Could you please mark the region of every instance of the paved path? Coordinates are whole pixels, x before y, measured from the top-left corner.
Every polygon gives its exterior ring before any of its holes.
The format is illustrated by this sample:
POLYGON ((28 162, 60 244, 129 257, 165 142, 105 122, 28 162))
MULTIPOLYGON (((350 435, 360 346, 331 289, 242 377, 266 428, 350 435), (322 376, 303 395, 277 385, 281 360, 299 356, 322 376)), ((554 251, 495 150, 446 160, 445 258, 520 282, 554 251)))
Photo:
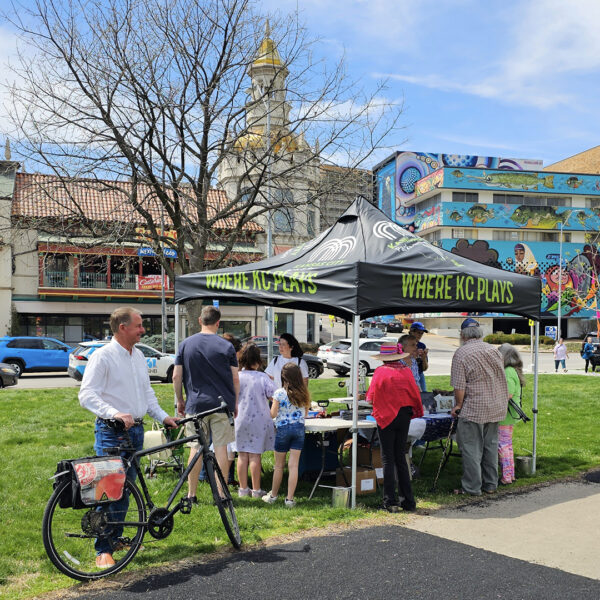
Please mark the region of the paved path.
POLYGON ((415 515, 404 527, 394 524, 340 531, 245 552, 233 553, 228 556, 128 582, 126 573, 92 590, 83 586, 75 595, 79 598, 143 599, 147 600, 212 598, 225 599, 362 599, 401 598, 425 600, 598 600, 600 596, 598 541, 600 502, 600 484, 570 483, 550 486, 531 492, 497 497, 456 509, 446 509, 430 516, 415 515))

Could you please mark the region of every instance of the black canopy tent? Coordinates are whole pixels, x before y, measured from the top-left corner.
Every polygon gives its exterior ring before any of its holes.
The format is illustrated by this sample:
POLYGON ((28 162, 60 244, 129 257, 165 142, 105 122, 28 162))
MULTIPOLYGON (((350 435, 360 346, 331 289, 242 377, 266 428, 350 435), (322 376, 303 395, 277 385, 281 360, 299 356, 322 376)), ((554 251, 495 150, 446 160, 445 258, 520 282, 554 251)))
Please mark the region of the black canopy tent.
MULTIPOLYGON (((353 321, 352 370, 354 381, 354 434, 356 438, 356 427, 358 376, 358 327, 361 318, 384 314, 434 311, 455 312, 505 312, 539 320, 541 283, 539 279, 506 271, 478 263, 443 250, 400 227, 365 199, 359 197, 338 220, 334 225, 312 240, 268 259, 236 267, 176 276, 174 303, 202 298, 290 308, 332 314, 353 321)), ((353 507, 355 502, 356 439, 353 447, 353 507)), ((534 398, 534 409, 537 404, 537 351, 536 347, 534 398)), ((536 421, 534 412, 534 465, 536 421)))

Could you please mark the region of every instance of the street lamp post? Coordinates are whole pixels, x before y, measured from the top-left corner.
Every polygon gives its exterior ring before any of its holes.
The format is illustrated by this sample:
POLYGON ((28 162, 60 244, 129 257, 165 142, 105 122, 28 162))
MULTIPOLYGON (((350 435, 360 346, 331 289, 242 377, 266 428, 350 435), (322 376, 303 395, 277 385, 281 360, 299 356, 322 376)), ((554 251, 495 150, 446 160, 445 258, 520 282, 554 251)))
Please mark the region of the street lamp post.
POLYGON ((561 313, 562 309, 561 305, 562 297, 562 254, 563 232, 563 225, 564 224, 560 223, 559 253, 559 265, 558 298, 557 323, 557 332, 556 343, 561 337, 561 313))
MULTIPOLYGON (((270 258, 273 254, 272 225, 271 202, 271 168, 270 145, 271 114, 270 105, 271 91, 269 86, 267 90, 266 104, 264 97, 264 85, 261 91, 263 95, 261 99, 266 105, 266 138, 265 149, 267 153, 267 168, 266 191, 267 213, 267 257, 270 258)), ((273 327, 273 307, 267 306, 265 311, 267 330, 267 359, 269 365, 273 357, 273 340, 274 336, 273 327)))

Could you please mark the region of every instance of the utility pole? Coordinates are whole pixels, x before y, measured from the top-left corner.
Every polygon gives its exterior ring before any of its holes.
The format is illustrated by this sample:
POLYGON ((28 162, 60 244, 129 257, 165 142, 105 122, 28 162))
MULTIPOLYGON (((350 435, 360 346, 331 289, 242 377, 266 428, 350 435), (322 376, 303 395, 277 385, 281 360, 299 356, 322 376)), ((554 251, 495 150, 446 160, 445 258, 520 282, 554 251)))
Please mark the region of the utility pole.
POLYGON ((561 305, 562 297, 562 254, 563 232, 563 225, 564 224, 560 223, 559 254, 559 270, 558 293, 558 306, 557 315, 558 319, 557 326, 557 334, 556 343, 562 337, 561 332, 561 315, 562 309, 561 305))

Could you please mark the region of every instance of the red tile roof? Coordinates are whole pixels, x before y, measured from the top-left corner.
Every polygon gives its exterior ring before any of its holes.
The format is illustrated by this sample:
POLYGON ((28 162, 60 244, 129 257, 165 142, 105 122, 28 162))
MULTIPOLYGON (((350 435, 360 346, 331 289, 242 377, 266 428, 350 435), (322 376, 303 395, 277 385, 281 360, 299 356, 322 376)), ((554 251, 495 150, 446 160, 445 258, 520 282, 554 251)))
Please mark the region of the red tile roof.
MULTIPOLYGON (((12 216, 31 218, 72 218, 83 217, 96 221, 118 221, 142 226, 146 224, 142 216, 133 210, 129 197, 133 186, 130 182, 87 179, 75 179, 66 182, 55 176, 39 174, 17 173, 12 206, 12 216)), ((160 203, 155 199, 152 187, 146 184, 138 184, 137 188, 140 202, 153 216, 156 223, 160 222, 161 216, 160 203)), ((208 217, 213 218, 216 211, 225 207, 228 201, 225 193, 221 190, 211 189, 208 194, 208 217)), ((216 220, 213 227, 217 229, 234 229, 238 221, 235 215, 216 220)), ((255 221, 250 221, 242 227, 245 232, 260 232, 264 230, 255 221)), ((165 212, 165 227, 170 227, 170 220, 165 212)))

